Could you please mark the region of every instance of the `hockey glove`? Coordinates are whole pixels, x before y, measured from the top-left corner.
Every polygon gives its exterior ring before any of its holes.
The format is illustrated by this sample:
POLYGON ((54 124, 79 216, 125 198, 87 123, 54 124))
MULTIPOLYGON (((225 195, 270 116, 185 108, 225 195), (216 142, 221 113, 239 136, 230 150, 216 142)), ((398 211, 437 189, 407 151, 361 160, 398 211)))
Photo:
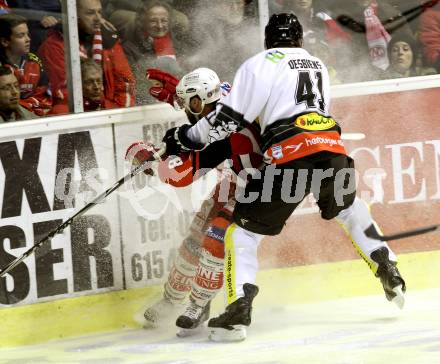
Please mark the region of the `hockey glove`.
POLYGON ((153 80, 160 82, 161 86, 154 86, 149 89, 149 93, 159 101, 166 102, 173 106, 174 106, 174 97, 176 93, 176 87, 179 81, 176 77, 166 72, 164 72, 158 69, 147 69, 146 76, 148 80, 153 80))
POLYGON ((151 163, 146 163, 148 161, 153 161, 158 159, 157 154, 156 154, 159 150, 159 148, 156 148, 153 144, 149 143, 144 143, 143 141, 139 141, 134 143, 130 145, 126 152, 125 159, 130 162, 134 166, 136 167, 145 163, 145 168, 143 171, 146 175, 154 175, 153 169, 151 167, 151 163))
POLYGON ((188 124, 184 124, 183 126, 177 127, 172 128, 167 131, 162 141, 166 144, 166 154, 170 156, 173 155, 178 155, 183 152, 194 150, 200 150, 204 148, 204 145, 201 143, 194 142, 186 136, 186 131, 192 126, 188 124))

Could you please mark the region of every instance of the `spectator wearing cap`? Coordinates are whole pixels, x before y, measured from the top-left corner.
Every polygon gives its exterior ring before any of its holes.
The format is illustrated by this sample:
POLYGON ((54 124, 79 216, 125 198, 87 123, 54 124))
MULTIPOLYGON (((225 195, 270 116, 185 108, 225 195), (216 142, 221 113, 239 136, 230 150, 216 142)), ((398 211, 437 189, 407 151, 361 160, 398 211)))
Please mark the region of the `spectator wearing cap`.
MULTIPOLYGON (((105 97, 121 107, 127 107, 135 105, 135 80, 117 33, 103 26, 102 8, 100 0, 78 0, 77 4, 78 10, 78 26, 80 42, 80 58, 91 58, 102 66, 103 72, 105 97)), ((40 47, 38 52, 42 59, 49 76, 54 98, 54 104, 63 103, 67 104, 67 87, 65 66, 63 33, 57 29, 53 29, 40 47)))
POLYGON ((49 90, 47 76, 43 69, 41 60, 33 53, 29 52, 31 42, 26 19, 22 16, 11 13, 0 15, 0 64, 11 69, 14 73, 20 84, 20 105, 39 116, 43 116, 49 112, 52 106, 52 99, 49 90))
POLYGON ((33 119, 37 118, 37 116, 20 105, 20 88, 18 80, 10 68, 6 67, 0 66, 0 123, 14 121, 33 119))
POLYGON ((435 74, 435 69, 431 68, 423 67, 417 62, 419 52, 419 48, 415 39, 407 34, 396 34, 391 40, 388 46, 388 54, 390 62, 390 66, 383 74, 381 78, 386 79, 417 76, 431 74, 435 74))

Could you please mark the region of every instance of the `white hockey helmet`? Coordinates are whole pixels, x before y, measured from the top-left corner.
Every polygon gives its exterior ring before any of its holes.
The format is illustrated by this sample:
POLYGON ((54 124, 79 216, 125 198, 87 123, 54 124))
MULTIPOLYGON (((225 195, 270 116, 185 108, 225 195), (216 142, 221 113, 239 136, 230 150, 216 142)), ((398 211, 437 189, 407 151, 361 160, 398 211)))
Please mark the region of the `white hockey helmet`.
POLYGON ((205 105, 219 100, 222 94, 221 87, 220 89, 221 83, 219 77, 214 71, 208 68, 198 68, 187 74, 181 79, 176 88, 177 101, 180 107, 183 107, 190 111, 192 114, 197 115, 202 112, 196 113, 190 108, 190 101, 192 97, 197 96, 202 100, 202 111, 205 105))

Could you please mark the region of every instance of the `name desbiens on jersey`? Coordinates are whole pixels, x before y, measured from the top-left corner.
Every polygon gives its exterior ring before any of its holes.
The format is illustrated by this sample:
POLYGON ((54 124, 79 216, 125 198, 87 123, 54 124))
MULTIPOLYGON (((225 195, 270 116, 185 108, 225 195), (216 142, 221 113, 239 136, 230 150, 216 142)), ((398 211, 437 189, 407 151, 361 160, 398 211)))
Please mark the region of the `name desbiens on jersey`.
POLYGON ((291 69, 302 69, 306 68, 313 69, 322 69, 322 67, 319 61, 315 61, 307 59, 293 59, 295 60, 290 60, 288 63, 291 69))

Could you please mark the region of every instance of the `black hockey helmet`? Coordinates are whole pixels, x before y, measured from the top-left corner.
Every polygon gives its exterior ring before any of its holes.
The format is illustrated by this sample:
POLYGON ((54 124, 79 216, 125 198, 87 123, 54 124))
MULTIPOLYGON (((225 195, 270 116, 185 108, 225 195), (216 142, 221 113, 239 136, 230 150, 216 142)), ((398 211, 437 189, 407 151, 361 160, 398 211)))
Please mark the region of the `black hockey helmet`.
POLYGON ((275 14, 271 16, 267 25, 265 28, 265 45, 267 49, 284 46, 287 47, 302 47, 303 29, 296 15, 292 13, 281 13, 279 14, 275 14))

